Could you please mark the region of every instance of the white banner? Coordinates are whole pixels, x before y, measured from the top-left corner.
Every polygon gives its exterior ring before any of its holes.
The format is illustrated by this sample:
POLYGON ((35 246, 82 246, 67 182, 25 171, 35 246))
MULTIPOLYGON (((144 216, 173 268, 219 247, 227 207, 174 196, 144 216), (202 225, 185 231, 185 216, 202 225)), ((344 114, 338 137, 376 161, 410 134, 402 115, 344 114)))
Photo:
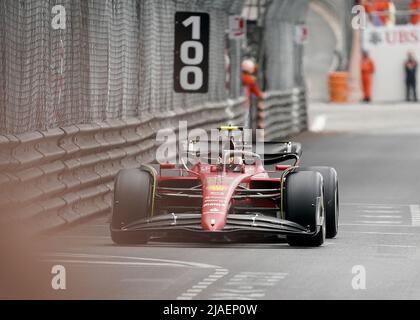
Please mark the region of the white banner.
POLYGON ((296 25, 295 30, 295 43, 299 45, 302 45, 307 43, 309 35, 309 31, 307 26, 305 25, 296 25))
MULTIPOLYGON (((403 25, 405 26, 383 27, 369 27, 364 31, 362 40, 364 49, 368 51, 375 64, 376 70, 373 80, 373 101, 386 102, 402 101, 406 99, 405 76, 404 64, 407 58, 407 53, 412 50, 416 55, 418 62, 420 59, 420 27, 411 25, 403 25)), ((420 84, 418 80, 418 90, 420 93, 420 84)))
POLYGON ((229 16, 229 38, 233 40, 242 40, 246 38, 246 19, 241 16, 229 16))

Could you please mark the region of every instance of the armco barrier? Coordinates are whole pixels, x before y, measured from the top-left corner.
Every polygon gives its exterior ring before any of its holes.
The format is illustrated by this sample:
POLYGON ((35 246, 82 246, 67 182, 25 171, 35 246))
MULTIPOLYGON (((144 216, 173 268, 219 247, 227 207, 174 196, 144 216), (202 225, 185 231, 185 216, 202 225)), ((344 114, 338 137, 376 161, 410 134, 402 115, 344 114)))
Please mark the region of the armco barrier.
MULTIPOLYGON (((120 169, 138 167, 140 163, 146 163, 154 160, 157 146, 155 138, 157 131, 162 128, 177 130, 179 121, 187 121, 189 129, 199 127, 208 130, 225 123, 242 124, 244 115, 244 98, 239 100, 217 103, 210 103, 185 110, 181 109, 173 110, 170 115, 165 114, 133 119, 105 121, 100 123, 77 125, 40 132, 34 132, 17 135, 0 135, 0 223, 11 223, 16 222, 22 225, 27 225, 32 232, 42 231, 65 225, 93 215, 109 212, 112 202, 113 180, 120 169)), ((298 90, 291 93, 267 93, 267 100, 260 113, 266 121, 259 120, 267 131, 267 138, 272 139, 290 134, 306 126, 303 93, 298 90)))
POLYGON ((298 133, 307 129, 307 120, 306 97, 304 90, 298 88, 288 91, 277 91, 267 92, 265 95, 265 100, 258 104, 258 129, 264 129, 265 140, 278 140, 294 134, 298 133))
POLYGON ((145 163, 154 160, 157 146, 155 135, 160 128, 178 128, 178 121, 187 121, 189 129, 200 127, 207 129, 226 123, 238 124, 241 120, 244 106, 244 98, 239 100, 217 103, 210 103, 185 110, 180 108, 164 114, 144 117, 139 119, 111 120, 98 123, 77 125, 40 132, 37 131, 18 135, 0 135, 0 223, 18 223, 22 225, 28 225, 30 230, 36 232, 64 225, 92 215, 108 212, 111 206, 114 176, 122 169, 138 167, 140 163, 145 163))

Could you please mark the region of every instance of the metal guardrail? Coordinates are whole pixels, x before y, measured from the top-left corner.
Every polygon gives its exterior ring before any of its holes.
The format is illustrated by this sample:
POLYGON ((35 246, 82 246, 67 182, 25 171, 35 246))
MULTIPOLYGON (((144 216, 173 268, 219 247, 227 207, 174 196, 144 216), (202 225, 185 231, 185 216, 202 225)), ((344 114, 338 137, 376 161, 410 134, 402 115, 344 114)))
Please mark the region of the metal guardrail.
POLYGON ((189 128, 200 127, 204 129, 210 129, 229 121, 233 123, 239 121, 243 112, 244 99, 218 103, 211 103, 186 110, 178 109, 169 115, 163 114, 141 119, 112 120, 88 125, 78 125, 41 132, 37 131, 16 135, 0 135, 0 223, 17 223, 30 226, 31 231, 36 232, 64 225, 92 215, 108 212, 111 206, 114 176, 122 169, 138 167, 140 163, 145 163, 154 160, 157 146, 155 135, 160 128, 177 128, 179 120, 188 121, 189 128), (226 111, 228 106, 231 111, 229 116, 226 111))
POLYGON ((258 103, 258 128, 264 129, 265 136, 265 140, 278 140, 294 134, 298 133, 307 129, 307 120, 306 97, 305 91, 302 89, 294 89, 290 91, 275 91, 266 93, 265 101, 258 103))
MULTIPOLYGON (((199 127, 208 130, 226 123, 241 124, 244 116, 245 100, 241 98, 234 101, 210 103, 185 110, 174 110, 170 115, 162 114, 139 119, 113 120, 86 125, 77 125, 53 129, 43 132, 37 131, 16 135, 0 135, 0 223, 17 223, 21 226, 29 226, 28 230, 35 233, 65 225, 93 215, 109 212, 112 202, 113 181, 118 171, 124 168, 136 168, 142 163, 153 162, 158 144, 154 136, 160 128, 177 130, 178 121, 187 121, 190 129, 199 127)), ((306 128, 304 105, 304 94, 299 90, 287 93, 277 92, 267 93, 267 100, 260 112, 260 122, 267 131, 267 139, 281 138, 306 128)))
POLYGON ((388 10, 380 11, 371 11, 367 13, 371 15, 384 16, 392 15, 399 16, 404 16, 411 17, 411 15, 420 14, 420 10, 411 10, 407 9, 409 10, 400 10, 392 11, 388 10))
POLYGON ((408 9, 406 10, 399 10, 393 11, 394 10, 375 11, 371 11, 366 13, 369 15, 370 20, 372 20, 372 17, 376 16, 377 17, 387 17, 391 20, 390 26, 399 25, 403 25, 412 24, 410 23, 412 16, 420 14, 420 10, 414 10, 408 9))

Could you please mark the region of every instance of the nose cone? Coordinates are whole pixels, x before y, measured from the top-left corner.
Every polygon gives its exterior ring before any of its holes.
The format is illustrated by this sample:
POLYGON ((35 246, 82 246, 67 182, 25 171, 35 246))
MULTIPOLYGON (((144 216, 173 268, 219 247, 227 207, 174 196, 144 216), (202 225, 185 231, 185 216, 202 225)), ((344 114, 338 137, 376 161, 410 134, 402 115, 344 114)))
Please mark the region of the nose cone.
POLYGON ((206 213, 208 214, 203 214, 202 219, 202 226, 204 230, 211 231, 218 231, 223 229, 226 223, 225 216, 225 215, 220 214, 216 214, 206 213))

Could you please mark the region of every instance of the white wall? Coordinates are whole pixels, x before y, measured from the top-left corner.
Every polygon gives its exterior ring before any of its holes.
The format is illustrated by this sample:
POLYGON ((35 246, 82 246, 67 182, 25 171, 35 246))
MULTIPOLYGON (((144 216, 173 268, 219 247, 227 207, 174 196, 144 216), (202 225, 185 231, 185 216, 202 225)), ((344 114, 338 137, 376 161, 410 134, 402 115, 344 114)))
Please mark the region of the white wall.
MULTIPOLYGON (((369 27, 363 33, 362 41, 364 49, 368 50, 376 66, 376 72, 374 76, 373 93, 373 101, 389 102, 405 100, 405 76, 404 63, 406 59, 408 50, 415 51, 418 62, 420 59, 420 26, 405 25, 404 26, 384 27, 369 27)), ((420 83, 418 80, 418 92, 420 92, 420 83)))

